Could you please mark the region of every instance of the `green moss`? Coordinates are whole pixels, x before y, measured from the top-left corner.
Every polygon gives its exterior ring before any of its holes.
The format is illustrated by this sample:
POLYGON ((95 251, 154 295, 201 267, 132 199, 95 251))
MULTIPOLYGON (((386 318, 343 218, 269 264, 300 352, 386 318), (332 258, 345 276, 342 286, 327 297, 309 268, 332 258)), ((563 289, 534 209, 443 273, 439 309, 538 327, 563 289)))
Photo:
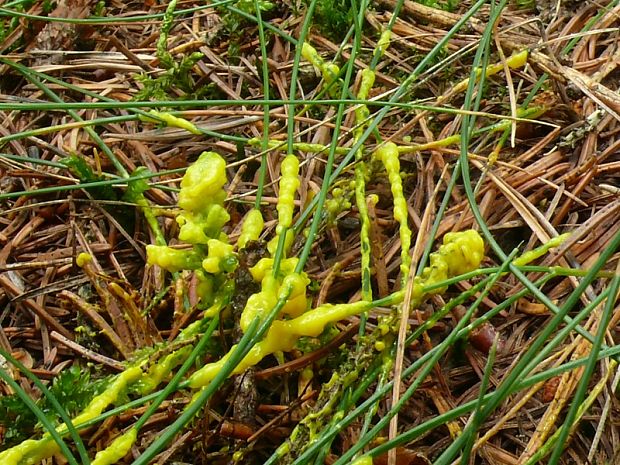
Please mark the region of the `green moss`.
MULTIPOLYGON (((64 370, 52 381, 49 390, 71 417, 85 407, 93 396, 99 393, 106 379, 94 379, 89 369, 74 365, 64 370)), ((33 435, 39 428, 38 421, 35 415, 16 394, 6 396, 0 396, 0 424, 6 430, 0 444, 0 448, 4 449, 14 445, 33 435)), ((54 421, 58 420, 59 416, 46 397, 41 397, 36 403, 46 415, 54 421)))
POLYGON ((458 0, 416 0, 416 3, 418 3, 434 8, 446 11, 453 12, 458 5, 458 0))
POLYGON ((207 85, 196 88, 196 82, 191 71, 195 64, 203 57, 203 53, 195 52, 189 55, 182 56, 171 63, 171 67, 167 68, 164 72, 156 76, 152 76, 144 73, 135 76, 135 80, 143 86, 136 94, 134 100, 138 101, 159 100, 196 99, 214 95, 215 85, 207 85), (175 89, 181 91, 181 97, 174 91, 175 89))
MULTIPOLYGON (((341 41, 345 36, 347 32, 352 25, 355 18, 355 11, 353 8, 351 0, 318 0, 315 8, 314 17, 314 25, 324 34, 328 37, 336 41, 341 41)), ((310 0, 305 0, 306 5, 310 3, 310 0)))

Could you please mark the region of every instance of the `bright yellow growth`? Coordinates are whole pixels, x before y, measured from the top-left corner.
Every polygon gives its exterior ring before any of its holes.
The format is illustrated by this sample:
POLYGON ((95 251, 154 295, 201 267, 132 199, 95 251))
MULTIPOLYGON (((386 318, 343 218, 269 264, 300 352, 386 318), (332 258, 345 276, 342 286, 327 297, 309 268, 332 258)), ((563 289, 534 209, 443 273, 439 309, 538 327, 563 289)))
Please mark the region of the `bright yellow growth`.
POLYGON ((382 32, 382 33, 375 49, 378 54, 379 52, 379 56, 382 56, 385 52, 389 46, 391 38, 391 30, 386 30, 382 32))
POLYGON ((152 364, 149 368, 148 372, 137 381, 137 389, 140 394, 145 395, 153 391, 172 371, 178 365, 182 364, 192 350, 190 346, 186 346, 169 354, 156 363, 152 364))
MULTIPOLYGON (((280 284, 280 280, 273 277, 271 273, 271 268, 267 268, 261 265, 260 271, 256 271, 252 274, 256 277, 261 277, 261 291, 250 296, 242 313, 240 319, 240 327, 245 332, 253 320, 257 317, 263 319, 274 307, 279 298, 286 298, 286 303, 282 309, 282 313, 293 317, 301 315, 307 308, 306 288, 310 281, 304 273, 294 273, 292 270, 286 274, 280 284)), ((282 262, 288 262, 286 267, 290 266, 291 259, 287 259, 282 262)), ((260 263, 266 264, 265 260, 269 260, 273 263, 272 259, 262 259, 260 263)), ((295 257, 295 264, 297 260, 295 257)))
MULTIPOLYGON (((326 304, 302 314, 290 320, 278 320, 274 321, 265 338, 254 346, 234 370, 232 374, 238 374, 260 362, 263 358, 276 352, 286 352, 293 349, 298 339, 303 336, 316 337, 322 333, 326 325, 373 308, 372 302, 363 300, 355 303, 331 305, 326 304)), ((414 302, 419 302, 427 292, 425 288, 454 276, 471 271, 479 267, 484 255, 484 244, 479 234, 474 229, 462 232, 448 233, 444 236, 443 245, 430 256, 430 266, 424 269, 422 276, 417 277, 414 286, 414 302)), ((304 295, 308 280, 302 275, 290 274, 285 277, 282 285, 278 287, 276 282, 269 272, 268 261, 255 270, 255 277, 263 277, 262 291, 250 297, 244 311, 246 326, 257 315, 265 314, 271 310, 278 299, 287 295, 293 300, 298 295, 304 295)), ((207 364, 190 378, 190 386, 195 389, 204 387, 212 380, 227 361, 235 347, 233 346, 229 352, 217 362, 207 364)), ((402 302, 403 294, 399 292, 394 294, 393 304, 402 302)), ((432 290, 427 293, 439 293, 446 288, 432 290)), ((380 345, 375 349, 382 350, 380 345)))
MULTIPOLYGON (((285 321, 279 320, 274 321, 265 338, 253 347, 250 351, 234 370, 232 374, 238 374, 261 361, 266 356, 278 351, 286 352, 293 349, 299 337, 304 336, 315 337, 320 335, 326 325, 331 322, 335 322, 369 309, 373 305, 365 300, 350 304, 340 304, 336 305, 326 304, 308 312, 294 319, 285 321)), ((195 389, 205 386, 213 379, 222 367, 236 346, 233 346, 230 352, 217 362, 207 364, 190 378, 190 386, 195 389)))
POLYGON ((181 182, 181 187, 178 204, 184 211, 178 215, 177 220, 180 226, 179 239, 192 244, 206 244, 210 238, 221 239, 221 228, 229 221, 230 217, 223 206, 226 195, 223 187, 227 180, 225 166, 225 160, 215 152, 204 152, 193 165, 189 167, 181 182))
POLYGON ((229 221, 230 217, 223 206, 226 195, 223 187, 227 180, 225 166, 225 160, 215 152, 204 152, 193 165, 189 167, 181 182, 181 187, 178 204, 184 211, 178 215, 177 220, 180 226, 179 239, 192 244, 206 244, 210 238, 221 239, 221 228, 229 221))
MULTIPOLYGON (((280 238, 280 234, 276 234, 267 244, 267 249, 270 255, 274 257, 280 238)), ((295 237, 292 229, 286 230, 284 245, 284 251, 287 252, 291 247, 293 243, 295 237)))
MULTIPOLYGON (((104 392, 95 397, 82 412, 82 413, 73 419, 73 424, 79 424, 92 419, 98 416, 110 405, 116 402, 118 398, 127 386, 138 380, 142 375, 142 370, 138 366, 129 368, 118 375, 111 383, 104 392)), ((63 430, 67 427, 62 426, 63 430)))
MULTIPOLYGON (((367 100, 375 81, 375 71, 365 68, 360 71, 361 78, 357 96, 358 100, 367 100)), ((369 112, 368 108, 364 103, 355 109, 355 114, 356 126, 354 130, 354 135, 355 141, 359 140, 365 129, 365 123, 369 116, 369 112)), ((356 155, 356 158, 361 158, 363 151, 361 146, 356 155)))
POLYGON ((474 230, 465 230, 467 231, 446 233, 443 239, 443 243, 436 252, 432 253, 429 258, 430 265, 424 268, 421 275, 415 278, 412 301, 414 306, 419 305, 425 293, 436 294, 445 292, 446 287, 437 288, 426 292, 424 289, 450 278, 478 269, 484 256, 484 243, 478 232, 474 230))
MULTIPOLYGON (((527 49, 522 51, 514 54, 507 58, 505 63, 508 67, 512 69, 517 69, 523 67, 527 63, 528 53, 527 49)), ((487 77, 496 74, 504 69, 504 63, 495 63, 497 64, 489 65, 485 70, 485 74, 487 77)), ((480 70, 478 69, 475 71, 479 74, 481 74, 480 70)))
MULTIPOLYGON (((423 144, 416 145, 398 146, 399 153, 407 153, 433 149, 459 144, 461 139, 461 134, 456 134, 451 136, 423 144)), ((549 109, 543 106, 535 106, 537 107, 519 108, 517 110, 517 118, 530 119, 536 118, 545 113, 549 109)), ((474 132, 474 134, 481 134, 484 132, 501 132, 509 130, 514 121, 510 119, 504 119, 494 124, 487 128, 474 132)))
POLYGON ((361 70, 361 78, 359 90, 357 96, 359 100, 364 100, 368 99, 370 91, 374 84, 375 80, 375 72, 369 69, 365 69, 361 70))
MULTIPOLYGON (((367 174, 366 164, 364 160, 364 148, 361 144, 355 154, 356 161, 354 189, 356 205, 359 211, 360 227, 360 236, 362 299, 372 301, 372 296, 370 260, 371 253, 370 238, 370 223, 365 186, 367 174)), ((359 142, 365 130, 370 113, 366 104, 362 104, 355 109, 355 119, 356 125, 353 132, 355 145, 359 142)), ((357 96, 359 100, 367 100, 375 80, 375 74, 374 70, 366 68, 359 71, 360 83, 357 96)), ((389 43, 389 32, 385 31, 382 35, 375 53, 382 53, 389 43)))
POLYGON ((3 465, 32 465, 39 464, 44 458, 49 457, 57 453, 60 449, 54 440, 47 434, 41 440, 26 440, 15 446, 0 453, 0 463, 3 465))
POLYGON ((176 127, 184 129, 193 134, 199 135, 203 132, 199 129, 192 123, 186 119, 174 116, 168 113, 156 111, 157 110, 150 110, 148 113, 153 116, 151 117, 143 115, 139 115, 139 119, 146 122, 154 122, 158 123, 163 121, 167 126, 172 127, 176 127))
POLYGON ((373 460, 371 456, 365 455, 367 456, 362 456, 354 460, 350 465, 373 465, 373 460))
POLYGON ((90 254, 82 252, 77 256, 76 261, 77 266, 81 268, 85 266, 86 264, 91 262, 93 258, 90 254))
POLYGON ((314 47, 307 43, 303 43, 301 54, 302 57, 309 62, 322 74, 323 78, 328 84, 334 81, 338 75, 340 71, 339 67, 332 63, 326 63, 314 47))
POLYGON ((223 205, 226 195, 223 187, 226 182, 225 160, 215 152, 203 152, 196 162, 188 168, 181 182, 181 189, 179 195, 179 205, 183 210, 177 217, 177 222, 180 226, 179 239, 190 244, 207 246, 208 250, 207 258, 198 250, 184 250, 174 249, 167 246, 147 245, 147 263, 158 265, 167 270, 173 272, 184 270, 194 270, 203 267, 208 273, 218 273, 222 271, 220 265, 222 259, 232 254, 233 246, 226 243, 226 236, 222 231, 223 226, 229 221, 230 217, 223 205))
POLYGON ((228 256, 233 254, 234 246, 216 239, 209 239, 207 243, 208 249, 208 255, 202 262, 202 266, 204 270, 210 273, 215 274, 223 271, 220 266, 221 261, 228 256))
POLYGON ((202 211, 210 204, 219 201, 223 193, 222 188, 227 181, 225 168, 226 166, 225 160, 218 154, 214 152, 203 152, 195 163, 188 168, 181 182, 181 190, 179 194, 179 207, 187 211, 198 212, 202 211))
POLYGON ((544 244, 530 251, 526 252, 514 260, 513 263, 516 266, 522 266, 526 265, 539 258, 548 252, 548 250, 552 248, 557 247, 563 243, 570 235, 570 233, 565 233, 553 238, 544 244))
POLYGON ((277 300, 277 291, 278 289, 276 280, 272 276, 268 276, 261 282, 261 291, 250 296, 247 301, 240 318, 240 327, 244 333, 256 317, 262 319, 275 307, 277 300))
POLYGON ((112 465, 116 463, 126 455, 130 451, 131 447, 135 442, 137 438, 137 431, 132 427, 129 431, 118 437, 105 449, 97 453, 95 459, 90 463, 93 465, 112 465))
MULTIPOLYGON (((325 208, 327 212, 328 220, 329 223, 333 222, 340 213, 344 211, 348 211, 351 207, 350 194, 348 190, 344 190, 339 187, 332 189, 332 198, 327 200, 325 203, 325 208)), ((353 189, 355 185, 353 182, 353 189)))
POLYGON ((192 250, 186 249, 177 249, 166 246, 162 246, 150 244, 146 246, 147 262, 152 265, 157 265, 168 271, 173 272, 184 270, 190 270, 198 268, 201 262, 198 254, 192 250))
MULTIPOLYGON (((49 433, 45 433, 40 440, 27 440, 14 447, 6 450, 0 453, 0 465, 32 465, 39 464, 44 458, 49 457, 57 453, 60 449, 49 433)), ((72 420, 73 425, 78 425, 99 416, 109 405, 115 403, 118 399, 119 395, 125 390, 128 385, 139 379, 142 375, 142 370, 138 367, 132 367, 119 374, 111 383, 104 392, 95 397, 83 411, 83 412, 72 420)), ((57 428, 58 433, 62 435, 67 433, 67 426, 63 424, 57 428)))
POLYGON ((222 205, 214 203, 206 207, 204 211, 199 213, 187 212, 181 212, 177 217, 177 222, 180 226, 179 239, 185 242, 193 244, 206 244, 210 238, 223 238, 221 231, 222 227, 229 221, 230 217, 222 205))
POLYGON ((409 252, 411 241, 411 231, 408 226, 408 214, 407 203, 403 193, 402 180, 400 174, 400 168, 398 147, 393 142, 388 142, 376 150, 374 157, 382 162, 387 172, 393 198, 394 210, 394 218, 400 225, 401 255, 401 274, 405 283, 411 261, 409 252))
POLYGON ((280 289, 280 293, 279 297, 281 297, 285 289, 289 289, 287 302, 282 309, 282 313, 286 314, 291 317, 296 317, 304 313, 307 309, 306 288, 310 282, 305 273, 291 273, 284 277, 280 289))
MULTIPOLYGON (((261 282, 269 274, 270 274, 273 268, 273 258, 262 258, 255 266, 249 269, 250 272, 253 278, 256 282, 261 282)), ((293 272, 297 265, 299 260, 297 257, 292 257, 281 260, 280 269, 283 274, 286 275, 293 272)))
POLYGON ((427 281, 436 282, 440 280, 436 272, 437 269, 445 267, 445 276, 452 277, 469 272, 478 268, 484 256, 484 242, 478 232, 474 230, 467 230, 460 232, 449 232, 444 235, 443 242, 437 252, 431 254, 430 261, 430 270, 424 269, 422 275, 427 281))
POLYGON ((259 238, 264 226, 264 221, 260 210, 252 209, 246 216, 242 225, 242 230, 237 242, 237 249, 244 249, 249 241, 257 241, 259 238))
MULTIPOLYGON (((293 145, 293 150, 296 151, 313 153, 326 152, 331 148, 323 144, 300 142, 295 142, 293 145)), ((268 141, 267 149, 275 149, 283 147, 286 143, 280 140, 272 139, 268 141)), ((261 147, 263 139, 255 137, 248 139, 247 144, 256 147, 261 147)), ((336 147, 336 154, 343 154, 347 153, 349 149, 345 147, 336 147)))
MULTIPOLYGON (((522 68, 527 62, 528 54, 528 50, 524 50, 514 54, 507 58, 505 62, 508 67, 512 69, 522 68)), ((501 62, 487 66, 484 71, 485 76, 489 77, 498 73, 504 69, 504 64, 501 62)), ((453 92, 462 92, 469 86, 469 77, 452 88, 453 92)), ((476 69, 477 78, 482 74, 482 70, 476 69)))
POLYGON ((281 165, 281 177, 279 186, 280 188, 277 206, 278 216, 277 234, 281 234, 283 230, 291 227, 294 208, 294 200, 295 194, 300 185, 299 174, 299 160, 293 155, 287 155, 281 165))

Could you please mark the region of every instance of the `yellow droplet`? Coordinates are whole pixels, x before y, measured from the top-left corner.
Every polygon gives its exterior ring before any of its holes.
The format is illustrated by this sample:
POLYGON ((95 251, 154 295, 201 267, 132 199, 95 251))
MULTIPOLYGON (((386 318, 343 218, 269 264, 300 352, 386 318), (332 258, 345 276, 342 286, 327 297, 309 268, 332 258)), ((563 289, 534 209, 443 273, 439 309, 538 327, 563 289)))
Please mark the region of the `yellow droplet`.
POLYGON ((77 256, 76 260, 76 264, 81 268, 85 266, 86 264, 91 262, 93 258, 90 254, 83 252, 77 256))

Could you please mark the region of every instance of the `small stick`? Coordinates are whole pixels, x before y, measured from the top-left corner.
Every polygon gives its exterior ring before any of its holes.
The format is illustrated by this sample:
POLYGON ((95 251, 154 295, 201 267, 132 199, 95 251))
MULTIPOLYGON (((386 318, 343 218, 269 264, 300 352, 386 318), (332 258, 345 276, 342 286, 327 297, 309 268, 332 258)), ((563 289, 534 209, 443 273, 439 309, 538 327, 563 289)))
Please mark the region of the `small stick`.
POLYGON ((131 354, 131 352, 114 330, 100 314, 97 310, 95 306, 88 303, 75 294, 68 291, 63 291, 59 293, 59 298, 68 300, 82 313, 90 318, 90 319, 103 333, 112 343, 117 350, 122 354, 125 359, 128 359, 131 354))
POLYGON ((97 353, 89 349, 88 349, 56 332, 57 331, 52 331, 51 338, 83 356, 97 362, 108 366, 120 372, 124 371, 125 368, 122 363, 103 355, 97 353))

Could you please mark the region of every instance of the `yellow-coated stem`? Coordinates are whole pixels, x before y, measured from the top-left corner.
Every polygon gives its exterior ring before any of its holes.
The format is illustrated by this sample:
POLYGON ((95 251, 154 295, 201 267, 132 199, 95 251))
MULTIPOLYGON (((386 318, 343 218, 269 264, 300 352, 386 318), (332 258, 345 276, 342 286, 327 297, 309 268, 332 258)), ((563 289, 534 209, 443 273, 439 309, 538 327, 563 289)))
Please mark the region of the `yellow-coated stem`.
MULTIPOLYGON (((265 357, 279 351, 289 352, 293 349, 300 336, 316 337, 321 334, 326 325, 370 309, 373 302, 363 301, 353 303, 332 305, 327 303, 290 320, 278 320, 274 321, 265 338, 253 347, 250 351, 234 370, 232 374, 237 374, 258 363, 265 357)), ((189 382, 190 386, 195 389, 200 388, 208 384, 222 368, 236 346, 233 346, 229 352, 216 362, 206 365, 191 376, 189 382)))
POLYGON ((512 261, 515 266, 522 266, 526 265, 539 258, 545 254, 552 248, 560 246, 570 235, 570 233, 565 233, 551 239, 544 244, 530 251, 526 252, 512 261))
MULTIPOLYGON (((315 153, 326 152, 331 148, 323 144, 299 142, 293 142, 293 150, 302 152, 315 153)), ((283 147, 287 144, 280 140, 272 139, 268 141, 267 148, 270 149, 275 149, 283 147)), ((247 140, 247 144, 255 147, 261 147, 262 141, 261 139, 255 137, 247 140)), ((336 147, 336 154, 344 154, 348 153, 349 149, 345 147, 336 147)))
POLYGON ((294 209, 294 200, 296 192, 300 185, 299 175, 299 161, 295 155, 290 154, 286 156, 281 165, 281 177, 279 187, 280 188, 277 205, 278 219, 277 233, 280 234, 286 229, 291 228, 294 209))
MULTIPOLYGON (((451 136, 424 144, 414 145, 406 145, 398 146, 399 153, 408 153, 434 149, 459 144, 461 139, 461 134, 456 134, 451 136)), ((543 106, 537 106, 523 109, 519 108, 517 111, 517 118, 529 119, 533 119, 545 113, 549 109, 543 106)), ((482 132, 489 132, 494 133, 509 130, 513 120, 509 119, 504 119, 483 130, 475 131, 474 135, 482 134, 482 132)))
POLYGON ((401 243, 401 267, 400 265, 403 286, 406 283, 411 261, 410 255, 411 235, 411 231, 408 225, 408 214, 407 203, 403 193, 402 180, 400 174, 400 167, 398 147, 393 142, 388 142, 376 150, 374 156, 382 162, 387 172, 393 198, 394 212, 394 218, 399 224, 399 231, 401 243))
POLYGON ((369 69, 365 68, 360 71, 361 77, 359 89, 357 97, 358 97, 358 100, 367 100, 369 96, 371 90, 374 84, 376 75, 375 76, 375 72, 369 69))
MULTIPOLYGON (((512 69, 517 69, 522 67, 527 63, 528 53, 527 49, 514 54, 506 59, 505 64, 512 69)), ((502 62, 489 65, 484 69, 484 74, 487 78, 498 73, 504 69, 504 63, 502 62)), ((452 89, 452 93, 459 93, 465 91, 469 84, 469 77, 456 85, 452 89)), ((477 69, 476 71, 477 75, 477 79, 483 74, 483 70, 477 69)))
MULTIPOLYGON (((363 160, 363 146, 360 146, 356 153, 356 159, 358 162, 355 168, 355 193, 356 205, 359 211, 360 225, 361 266, 362 280, 362 298, 369 301, 372 300, 372 289, 370 279, 371 274, 370 263, 371 248, 370 245, 370 223, 367 204, 365 187, 367 166, 363 160)), ((366 100, 374 83, 375 77, 375 72, 367 68, 360 71, 361 77, 358 95, 359 100, 366 100)), ((360 105, 355 111, 356 123, 356 127, 354 131, 354 144, 359 141, 365 129, 369 113, 368 109, 366 105, 360 105)))
POLYGON ((331 84, 336 78, 340 71, 339 67, 332 63, 326 63, 314 47, 307 43, 303 43, 301 53, 302 57, 313 65, 321 74, 326 83, 331 84))
POLYGON ((360 239, 361 261, 361 270, 362 298, 365 300, 372 300, 371 273, 371 255, 370 232, 370 222, 366 198, 365 183, 365 163, 359 162, 355 169, 355 177, 356 181, 355 190, 356 204, 359 212, 360 224, 360 239))
POLYGON ((0 463, 3 465, 32 465, 39 464, 44 459, 50 457, 59 452, 60 448, 50 435, 46 434, 41 440, 26 440, 15 446, 0 453, 0 463))
POLYGON ((137 429, 131 428, 125 433, 118 437, 106 448, 96 454, 95 459, 90 463, 93 465, 113 465, 127 455, 137 438, 137 429))
POLYGON ((192 347, 188 345, 177 350, 167 355, 157 362, 151 365, 145 375, 136 383, 138 392, 143 395, 146 395, 155 390, 160 383, 171 373, 173 369, 184 362, 191 352, 192 347))
MULTIPOLYGON (((268 242, 268 250, 273 257, 282 252, 282 259, 286 254, 292 245, 294 238, 293 232, 291 228, 293 220, 295 194, 300 185, 299 174, 299 161, 295 155, 289 154, 284 159, 281 164, 281 177, 279 187, 280 189, 276 208, 278 212, 278 224, 276 228, 276 234, 272 240, 268 242)), ((274 275, 278 272, 277 265, 274 269, 274 275)))
POLYGON ((264 226, 264 221, 260 210, 254 209, 247 214, 242 226, 242 230, 237 242, 237 249, 244 249, 249 241, 257 241, 259 238, 264 226))
POLYGON ((184 118, 177 117, 168 113, 154 110, 150 110, 148 113, 153 117, 151 117, 144 115, 139 115, 139 120, 146 122, 156 122, 154 123, 164 122, 167 126, 171 127, 175 127, 179 128, 184 129, 193 134, 199 135, 203 132, 192 123, 184 118))
MULTIPOLYGON (((125 370, 116 377, 106 389, 105 391, 94 398, 83 411, 83 412, 73 419, 73 424, 79 424, 90 420, 100 415, 105 408, 117 401, 118 397, 123 393, 127 386, 138 380, 142 375, 142 371, 139 367, 135 366, 125 370)), ((63 431, 66 427, 63 425, 59 431, 63 431)))
POLYGON ((389 46, 391 38, 391 34, 392 34, 391 30, 386 30, 382 32, 382 33, 375 49, 375 54, 378 54, 378 58, 382 57, 385 52, 389 46))

